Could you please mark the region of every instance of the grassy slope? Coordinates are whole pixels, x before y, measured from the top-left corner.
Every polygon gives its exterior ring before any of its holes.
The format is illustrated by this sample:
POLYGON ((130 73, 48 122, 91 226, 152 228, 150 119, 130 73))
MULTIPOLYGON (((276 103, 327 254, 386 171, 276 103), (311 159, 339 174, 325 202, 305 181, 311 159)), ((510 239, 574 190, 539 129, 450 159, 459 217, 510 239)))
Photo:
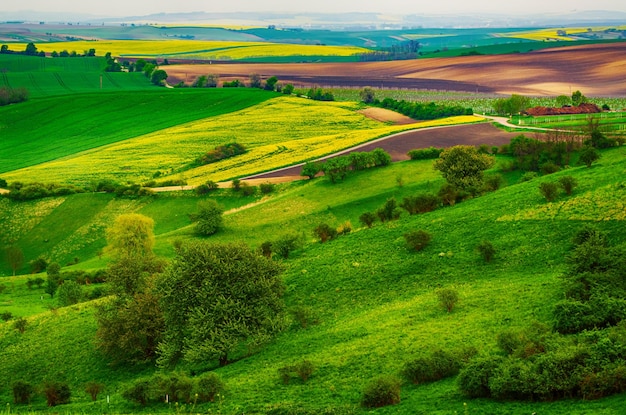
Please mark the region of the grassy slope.
MULTIPOLYGON (((623 209, 604 209, 624 201, 626 191, 621 183, 626 166, 624 148, 605 151, 601 163, 590 169, 579 167, 555 175, 506 188, 486 196, 420 216, 408 217, 369 229, 360 229, 327 244, 311 243, 286 263, 287 304, 291 307, 300 304, 309 306, 320 323, 307 329, 292 328, 258 353, 218 370, 231 389, 221 408, 224 413, 265 412, 271 407, 309 408, 318 411, 326 407, 356 407, 365 383, 378 374, 397 374, 403 363, 430 348, 470 344, 483 351, 495 349, 495 333, 508 327, 523 327, 536 320, 550 324, 551 303, 560 296, 559 279, 572 234, 585 222, 592 221, 623 243, 623 209), (552 180, 563 174, 572 174, 581 183, 575 194, 547 205, 536 188, 541 180, 552 180), (309 359, 319 368, 307 384, 281 385, 276 369, 303 359, 309 359), (426 229, 434 235, 431 245, 421 253, 409 253, 404 246, 402 234, 413 229, 426 229), (433 291, 440 286, 454 286, 462 296, 453 314, 446 314, 437 306, 433 291), (482 264, 473 248, 483 239, 489 239, 498 249, 497 259, 491 264, 482 264)), ((113 402, 107 411, 134 412, 141 410, 123 402, 117 392, 123 382, 141 373, 150 373, 151 368, 109 368, 91 347, 95 327, 89 304, 31 316, 29 329, 20 336, 7 323, 0 326, 0 347, 6 357, 0 360, 0 372, 10 374, 0 382, 0 392, 7 400, 10 381, 26 376, 34 382, 62 371, 75 391, 75 403, 66 408, 71 411, 102 412, 105 402, 89 403, 80 389, 83 383, 96 378, 106 384, 113 402)), ((429 162, 405 162, 383 169, 356 174, 344 182, 333 186, 321 179, 289 187, 266 203, 227 217, 228 230, 214 240, 239 239, 233 234, 277 233, 290 227, 310 233, 310 225, 326 219, 330 222, 352 219, 359 213, 382 204, 391 195, 436 187, 441 180, 433 175, 429 162), (273 202, 272 217, 284 216, 287 220, 282 226, 266 215, 273 202), (394 177, 403 173, 407 184, 398 190, 394 177)), ((626 403, 624 395, 598 401, 565 401, 553 403, 499 403, 486 400, 468 401, 469 413, 619 414, 626 403)), ((463 411, 464 400, 451 380, 420 386, 404 386, 402 404, 377 412, 447 414, 463 411)), ((170 227, 159 228, 160 240, 168 239, 170 227)), ((168 410, 162 405, 145 410, 151 413, 168 410)), ((10 291, 0 295, 0 302, 12 297, 10 291)), ((21 287, 24 276, 10 283, 21 287)), ((43 408, 39 399, 34 407, 43 408)))
POLYGON ((36 99, 20 104, 0 108, 0 128, 3 132, 3 139, 0 143, 0 173, 34 165, 174 126, 235 111, 257 104, 275 95, 263 91, 247 89, 181 90, 154 89, 149 91, 83 94, 36 99), (46 120, 42 129, 42 120, 46 120), (167 99, 167 105, 162 104, 167 99))

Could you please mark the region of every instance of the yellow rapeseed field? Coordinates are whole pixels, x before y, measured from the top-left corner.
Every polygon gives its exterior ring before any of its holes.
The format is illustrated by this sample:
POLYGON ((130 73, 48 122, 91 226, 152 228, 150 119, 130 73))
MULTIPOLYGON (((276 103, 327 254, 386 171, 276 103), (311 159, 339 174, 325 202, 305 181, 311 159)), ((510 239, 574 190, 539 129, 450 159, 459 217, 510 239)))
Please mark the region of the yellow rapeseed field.
MULTIPOLYGON (((96 49, 96 55, 103 56, 108 52, 117 57, 184 58, 211 59, 238 59, 254 57, 273 57, 301 55, 306 56, 347 56, 367 52, 364 48, 345 46, 300 45, 259 42, 238 42, 216 41, 182 40, 100 40, 98 41, 55 42, 37 44, 38 50, 48 53, 55 51, 60 52, 64 50, 82 53, 92 48, 96 49)), ((18 46, 16 43, 15 50, 25 48, 26 44, 18 46)))
POLYGON ((602 31, 610 29, 624 30, 626 26, 610 27, 578 27, 556 28, 542 29, 501 34, 499 36, 518 38, 537 41, 552 40, 556 40, 571 41, 575 40, 577 34, 587 33, 590 28, 593 31, 602 31), (566 35, 564 36, 558 34, 559 31, 564 31, 566 35))
POLYGON ((2 175, 7 180, 57 182, 83 184, 104 178, 111 178, 118 181, 143 182, 152 178, 156 173, 173 178, 184 178, 191 184, 199 184, 208 180, 221 181, 295 164, 302 161, 319 157, 396 132, 418 127, 476 122, 480 119, 470 116, 463 116, 412 125, 392 126, 369 119, 357 112, 359 107, 357 103, 336 102, 321 102, 292 97, 279 97, 237 112, 196 121, 95 149, 57 160, 2 175), (242 144, 249 150, 246 154, 203 166, 189 169, 189 165, 198 157, 217 146, 236 141, 242 144))

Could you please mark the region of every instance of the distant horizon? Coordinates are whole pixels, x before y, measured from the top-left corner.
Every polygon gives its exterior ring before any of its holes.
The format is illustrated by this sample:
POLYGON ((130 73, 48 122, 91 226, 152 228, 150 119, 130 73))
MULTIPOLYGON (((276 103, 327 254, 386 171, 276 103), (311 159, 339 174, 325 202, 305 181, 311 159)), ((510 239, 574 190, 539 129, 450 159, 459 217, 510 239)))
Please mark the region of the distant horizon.
POLYGON ((233 0, 229 2, 212 3, 208 6, 205 0, 189 0, 178 2, 167 0, 137 0, 133 2, 122 0, 112 0, 94 3, 81 0, 23 0, 3 5, 1 14, 28 14, 45 13, 90 15, 96 17, 119 17, 142 16, 164 13, 168 14, 201 12, 212 13, 243 13, 241 12, 310 14, 325 13, 331 14, 346 13, 369 13, 397 15, 460 15, 464 14, 479 15, 507 15, 514 17, 548 14, 587 12, 601 11, 626 13, 626 3, 622 0, 597 0, 590 4, 587 0, 555 0, 548 2, 541 0, 527 0, 523 2, 501 2, 495 3, 491 0, 468 0, 461 2, 454 0, 440 0, 436 2, 414 2, 408 5, 406 0, 346 0, 339 2, 332 0, 319 0, 305 3, 283 0, 268 0, 261 2, 250 0, 233 0))

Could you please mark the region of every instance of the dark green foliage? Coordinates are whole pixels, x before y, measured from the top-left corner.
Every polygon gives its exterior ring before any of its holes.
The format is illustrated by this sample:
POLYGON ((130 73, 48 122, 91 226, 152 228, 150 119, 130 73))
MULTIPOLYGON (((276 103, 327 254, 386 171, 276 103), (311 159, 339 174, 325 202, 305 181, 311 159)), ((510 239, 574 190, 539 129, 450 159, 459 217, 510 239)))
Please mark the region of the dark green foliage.
POLYGON ((13 323, 13 328, 21 333, 24 333, 28 324, 28 321, 24 318, 22 317, 18 317, 20 318, 15 319, 13 323))
POLYGON ((79 303, 83 300, 84 294, 80 285, 73 281, 66 281, 58 288, 57 295, 57 299, 59 306, 63 307, 79 303))
POLYGON ((502 98, 495 101, 494 105, 494 109, 496 113, 504 115, 511 115, 518 114, 526 110, 530 105, 530 98, 516 94, 512 94, 510 98, 502 98))
POLYGON ((587 400, 598 399, 615 394, 626 392, 626 363, 621 363, 610 366, 599 372, 585 375, 580 384, 580 393, 582 398, 587 400))
POLYGON ((276 89, 276 85, 278 81, 278 78, 275 76, 273 76, 265 80, 266 81, 264 87, 264 89, 269 91, 273 91, 276 89))
POLYGON ((350 221, 346 221, 338 226, 336 230, 338 235, 345 235, 349 234, 352 230, 352 225, 350 221))
POLYGON ((440 189, 437 195, 444 205, 454 206, 459 196, 459 192, 457 191, 456 187, 449 183, 444 183, 440 189))
POLYGON ((369 408, 377 408, 400 403, 401 397, 401 382, 396 378, 392 376, 382 376, 375 379, 368 384, 363 392, 362 403, 363 406, 369 408))
POLYGON ((242 195, 247 197, 252 196, 257 193, 257 189, 255 186, 251 186, 245 182, 244 181, 241 185, 241 191, 242 195))
POLYGON ((552 182, 544 182, 539 185, 539 188, 540 192, 547 202, 552 202, 557 199, 558 193, 558 186, 556 183, 552 182))
POLYGON ((197 211, 190 216, 191 221, 196 223, 195 228, 196 233, 205 236, 213 235, 220 230, 223 225, 223 210, 214 199, 209 199, 198 202, 197 211))
POLYGON ((231 187, 233 192, 239 192, 241 189, 242 183, 240 179, 233 179, 231 183, 231 187))
POLYGON ((322 244, 328 241, 336 238, 338 234, 336 229, 325 223, 321 223, 315 228, 313 232, 315 236, 319 239, 322 244))
POLYGON ((415 251, 420 251, 424 249, 429 243, 432 238, 431 234, 427 232, 422 230, 412 231, 404 234, 404 238, 408 248, 415 251))
POLYGON ((582 149, 579 157, 579 161, 585 164, 589 169, 592 164, 600 158, 600 154, 594 147, 588 146, 582 149))
POLYGON ((152 399, 156 401, 179 402, 190 402, 193 388, 193 382, 188 376, 181 372, 173 372, 169 373, 157 374, 150 379, 153 386, 152 394, 152 399))
POLYGON ((452 116, 461 115, 469 115, 473 114, 473 110, 470 108, 465 108, 458 106, 447 106, 430 102, 429 103, 400 101, 390 98, 384 98, 379 105, 380 107, 390 109, 417 120, 430 120, 452 116))
POLYGON ((8 184, 6 180, 1 178, 0 179, 0 188, 6 189, 8 186, 8 184))
POLYGON ((25 184, 19 183, 19 188, 17 182, 13 182, 10 187, 11 192, 6 195, 11 199, 21 201, 39 199, 41 198, 57 196, 61 196, 84 192, 85 190, 76 186, 51 183, 44 184, 42 183, 27 183, 25 184))
POLYGON ((375 94, 374 90, 370 87, 364 87, 360 92, 359 94, 361 101, 367 104, 374 102, 375 98, 375 94))
POLYGON ((59 264, 55 262, 50 264, 47 268, 47 276, 45 292, 53 298, 58 288, 60 277, 60 272, 61 268, 59 264))
POLYGON ((558 179, 559 183, 567 195, 571 195, 573 193, 573 189, 578 185, 577 181, 574 177, 567 175, 569 176, 563 176, 558 179))
POLYGON ((284 326, 284 306, 282 298, 285 288, 279 275, 283 268, 276 262, 258 255, 242 244, 210 244, 199 242, 193 242, 179 246, 177 255, 165 272, 159 277, 157 285, 160 294, 166 329, 165 336, 159 347, 161 355, 159 362, 163 365, 172 365, 182 359, 188 362, 206 364, 207 360, 218 359, 221 366, 229 363, 229 356, 242 347, 262 344, 272 338, 284 326))
POLYGON ((268 194, 274 192, 275 188, 275 185, 271 183, 263 183, 259 185, 259 188, 262 194, 268 194))
POLYGON ((273 242, 271 241, 264 241, 259 247, 260 254, 268 258, 272 258, 273 248, 273 242))
POLYGON ((303 165, 300 175, 305 176, 310 178, 308 179, 313 179, 321 170, 322 172, 322 164, 318 162, 308 162, 303 165))
POLYGON ((460 390, 463 394, 471 398, 484 398, 492 396, 489 386, 490 380, 499 369, 499 366, 504 362, 504 358, 497 356, 483 356, 472 359, 465 367, 461 369, 457 378, 457 382, 460 390))
POLYGON ((411 382, 415 384, 437 381, 458 374, 461 367, 461 362, 455 354, 442 350, 438 350, 406 363, 402 372, 404 377, 411 382))
POLYGON ((458 301, 459 297, 457 291, 451 288, 441 288, 436 291, 436 295, 438 299, 440 306, 446 310, 449 314, 452 311, 458 301))
POLYGON ((31 261, 30 260, 29 266, 30 264, 31 273, 35 273, 34 274, 42 272, 46 270, 48 264, 47 259, 41 256, 36 259, 31 261))
POLYGON ((151 74, 151 82, 155 85, 164 85, 167 78, 168 78, 168 74, 164 70, 158 69, 154 70, 151 74))
POLYGON ((305 383, 306 383, 315 370, 315 366, 310 360, 304 360, 300 362, 295 364, 282 367, 278 369, 279 374, 284 384, 288 384, 293 377, 297 377, 301 379, 305 383))
POLYGON ((196 382, 196 386, 194 390, 197 393, 199 402, 214 402, 217 396, 221 395, 225 392, 226 386, 219 376, 213 372, 206 372, 199 376, 196 382))
POLYGON ((441 148, 430 147, 428 148, 410 150, 407 154, 411 160, 420 160, 433 159, 437 159, 440 155, 445 149, 441 148))
POLYGON ((321 168, 325 176, 329 178, 332 183, 336 183, 336 182, 344 179, 352 168, 350 158, 346 156, 339 157, 335 157, 327 160, 322 164, 321 168))
POLYGON ((363 224, 367 226, 369 228, 371 228, 377 217, 374 213, 370 212, 365 212, 359 216, 359 221, 363 224))
MULTIPOLYGON (((577 231, 572 240, 575 245, 581 245, 589 241, 595 246, 606 247, 608 242, 605 234, 594 226, 586 224, 581 229, 577 231)), ((570 259, 575 260, 575 255, 570 259)))
POLYGON ((402 202, 399 206, 404 209, 411 215, 430 212, 438 208, 440 203, 439 199, 436 195, 428 193, 425 193, 414 196, 410 196, 403 198, 402 202))
POLYGON ((64 382, 58 381, 49 381, 44 384, 43 390, 46 397, 47 405, 51 407, 63 404, 66 404, 70 402, 71 395, 71 391, 68 384, 64 382))
POLYGON ((276 240, 272 244, 273 251, 280 257, 284 259, 288 258, 291 252, 299 248, 303 245, 303 238, 301 234, 295 233, 288 233, 281 236, 276 240))
POLYGON ((326 90, 322 90, 321 88, 316 87, 309 89, 309 90, 306 95, 308 98, 319 101, 334 101, 335 99, 331 91, 326 90))
POLYGON ((545 174, 549 174, 558 171, 559 167, 569 164, 572 152, 580 148, 579 142, 570 137, 559 135, 559 133, 551 133, 546 140, 538 140, 526 137, 522 134, 512 139, 506 149, 502 149, 500 153, 507 153, 514 157, 516 167, 525 171, 539 171, 541 166, 545 174))
POLYGON ((540 165, 539 169, 542 175, 547 175, 555 173, 559 171, 561 169, 556 164, 551 161, 548 161, 540 165))
POLYGON ((90 395, 92 401, 96 401, 98 396, 104 389, 104 385, 100 383, 92 381, 88 382, 85 386, 85 392, 90 395))
POLYGON ((290 95, 293 93, 294 89, 294 88, 293 84, 286 84, 282 89, 282 91, 281 92, 286 95, 290 95))
POLYGON ((490 175, 485 177, 484 182, 484 190, 488 192, 495 191, 501 188, 504 184, 504 177, 500 174, 493 174, 495 175, 490 175))
POLYGON ((13 314, 11 312, 7 311, 2 311, 4 312, 0 313, 0 319, 5 322, 10 320, 13 318, 13 314))
POLYGON ((540 176, 536 173, 538 172, 530 171, 523 174, 520 179, 520 182, 525 182, 530 181, 540 176))
POLYGON ((23 381, 17 381, 12 384, 13 399, 15 404, 28 404, 33 396, 35 391, 34 387, 30 383, 23 381))
POLYGON ((122 397, 127 400, 140 404, 144 406, 148 403, 151 393, 151 381, 146 379, 137 379, 130 385, 122 391, 122 397))
POLYGON ((493 259, 495 255, 495 248, 491 242, 486 240, 484 240, 476 248, 479 253, 485 262, 491 262, 493 259))
POLYGON ((203 165, 212 163, 246 153, 247 149, 243 145, 236 142, 232 142, 224 145, 217 146, 212 150, 199 157, 196 161, 199 164, 203 165))
POLYGON ((495 159, 491 156, 479 153, 475 147, 459 145, 446 149, 434 163, 434 168, 440 171, 447 182, 461 190, 474 191, 481 187, 483 182, 483 171, 493 166, 495 159))
POLYGON ((14 246, 8 246, 5 251, 5 257, 7 262, 11 268, 14 276, 16 275, 16 271, 21 268, 24 261, 24 254, 22 250, 18 247, 14 246))
POLYGON ((376 214, 381 221, 383 222, 400 219, 399 218, 401 214, 401 210, 397 207, 397 203, 395 198, 389 198, 381 208, 377 209, 376 214))
POLYGON ((253 73, 249 75, 249 84, 250 88, 260 88, 262 87, 262 83, 261 76, 257 73, 253 73))

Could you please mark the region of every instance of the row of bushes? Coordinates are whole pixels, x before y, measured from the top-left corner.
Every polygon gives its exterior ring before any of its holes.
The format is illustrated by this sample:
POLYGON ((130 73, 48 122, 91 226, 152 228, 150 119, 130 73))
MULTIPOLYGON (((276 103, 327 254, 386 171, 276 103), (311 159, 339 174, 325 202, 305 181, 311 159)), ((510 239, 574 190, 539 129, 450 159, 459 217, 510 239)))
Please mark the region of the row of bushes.
POLYGON ((241 144, 235 142, 222 145, 218 146, 204 154, 196 159, 196 163, 202 165, 213 163, 221 160, 233 157, 239 155, 243 154, 247 151, 245 147, 241 144))
POLYGON ((353 152, 344 156, 335 157, 322 162, 306 162, 301 171, 301 176, 306 176, 312 179, 321 171, 334 183, 345 178, 350 171, 354 171, 363 170, 375 167, 388 166, 391 162, 391 156, 381 148, 377 148, 369 152, 353 152))
POLYGON ((24 381, 15 381, 12 386, 12 391, 15 404, 29 404, 38 391, 45 398, 48 406, 52 407, 58 405, 70 403, 71 391, 67 383, 58 381, 46 381, 40 388, 36 388, 31 384, 24 381))
POLYGON ((61 185, 53 183, 46 184, 37 182, 31 183, 13 182, 7 188, 11 191, 5 196, 13 200, 21 201, 38 199, 48 197, 61 196, 84 192, 84 189, 71 185, 61 185))
POLYGON ((195 378, 191 378, 182 373, 156 374, 148 378, 137 379, 122 391, 122 396, 126 399, 144 406, 151 402, 179 402, 190 403, 213 402, 222 396, 226 390, 226 386, 219 376, 213 372, 207 372, 195 378))
POLYGON ((0 106, 23 102, 27 100, 29 95, 29 91, 25 88, 11 88, 3 85, 0 89, 0 106))
POLYGON ((465 108, 458 106, 447 106, 433 102, 427 103, 405 101, 405 100, 400 101, 390 98, 386 98, 381 101, 375 99, 372 104, 383 108, 390 109, 417 120, 430 120, 452 116, 467 115, 472 115, 473 111, 472 108, 465 108))

